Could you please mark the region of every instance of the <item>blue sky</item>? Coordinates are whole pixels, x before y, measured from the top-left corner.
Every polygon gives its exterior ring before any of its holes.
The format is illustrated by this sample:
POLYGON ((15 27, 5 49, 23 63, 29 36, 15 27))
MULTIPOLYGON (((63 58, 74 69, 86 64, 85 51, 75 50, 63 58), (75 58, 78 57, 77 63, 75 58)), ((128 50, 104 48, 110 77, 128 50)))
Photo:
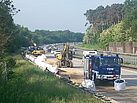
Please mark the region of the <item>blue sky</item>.
POLYGON ((29 28, 29 30, 33 31, 37 29, 42 30, 48 30, 52 31, 59 30, 69 30, 75 32, 80 32, 84 33, 85 32, 87 27, 84 26, 86 22, 86 18, 83 14, 87 11, 86 10, 92 9, 96 9, 98 6, 103 5, 103 6, 110 5, 116 3, 124 3, 125 0, 13 0, 13 4, 14 4, 16 8, 21 10, 19 13, 14 16, 14 22, 23 26, 29 28))

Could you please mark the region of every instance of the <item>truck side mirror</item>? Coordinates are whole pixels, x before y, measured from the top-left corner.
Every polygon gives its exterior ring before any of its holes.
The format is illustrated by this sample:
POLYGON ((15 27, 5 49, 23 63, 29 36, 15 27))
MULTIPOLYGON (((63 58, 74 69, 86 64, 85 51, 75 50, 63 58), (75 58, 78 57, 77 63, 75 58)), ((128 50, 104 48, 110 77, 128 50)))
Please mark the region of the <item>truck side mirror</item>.
POLYGON ((120 59, 120 64, 124 63, 123 62, 123 59, 121 57, 120 59))

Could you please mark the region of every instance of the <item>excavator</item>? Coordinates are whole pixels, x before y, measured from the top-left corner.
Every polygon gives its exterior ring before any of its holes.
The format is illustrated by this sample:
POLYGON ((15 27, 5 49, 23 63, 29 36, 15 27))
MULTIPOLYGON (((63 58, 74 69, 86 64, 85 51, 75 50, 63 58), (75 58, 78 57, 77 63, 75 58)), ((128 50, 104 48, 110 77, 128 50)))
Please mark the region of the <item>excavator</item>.
POLYGON ((59 68, 64 67, 68 67, 72 68, 73 66, 73 64, 71 60, 73 59, 72 52, 73 51, 69 50, 69 45, 70 47, 69 43, 66 43, 65 45, 62 53, 57 55, 56 58, 57 56, 58 61, 56 63, 59 68))
POLYGON ((36 57, 40 55, 45 54, 45 51, 43 50, 44 49, 38 46, 37 46, 36 42, 35 44, 33 40, 31 40, 30 43, 34 45, 33 46, 29 46, 28 51, 30 51, 32 55, 36 56, 36 57))

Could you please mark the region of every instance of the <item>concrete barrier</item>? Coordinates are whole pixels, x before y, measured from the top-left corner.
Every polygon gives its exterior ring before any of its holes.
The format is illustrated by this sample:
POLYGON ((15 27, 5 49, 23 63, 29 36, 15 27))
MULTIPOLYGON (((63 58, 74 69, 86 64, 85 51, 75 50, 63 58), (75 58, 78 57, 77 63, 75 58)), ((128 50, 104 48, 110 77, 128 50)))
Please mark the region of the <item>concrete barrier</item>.
POLYGON ((49 64, 44 62, 47 58, 46 57, 45 55, 37 56, 39 57, 34 57, 30 55, 26 54, 26 56, 25 57, 30 60, 30 61, 34 63, 38 66, 41 67, 41 68, 44 72, 46 69, 53 73, 57 73, 58 71, 58 67, 57 66, 53 66, 49 64))

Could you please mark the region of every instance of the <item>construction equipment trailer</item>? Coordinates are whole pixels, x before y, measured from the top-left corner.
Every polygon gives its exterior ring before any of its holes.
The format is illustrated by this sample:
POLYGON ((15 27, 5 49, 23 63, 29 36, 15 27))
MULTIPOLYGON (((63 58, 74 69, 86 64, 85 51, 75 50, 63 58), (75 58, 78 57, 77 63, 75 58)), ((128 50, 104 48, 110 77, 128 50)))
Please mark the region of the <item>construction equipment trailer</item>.
POLYGON ((120 78, 121 76, 121 64, 123 60, 121 60, 123 59, 119 57, 117 53, 115 56, 111 55, 98 54, 97 51, 84 51, 83 54, 84 70, 84 77, 88 79, 95 80, 93 81, 100 80, 115 80, 120 78))

